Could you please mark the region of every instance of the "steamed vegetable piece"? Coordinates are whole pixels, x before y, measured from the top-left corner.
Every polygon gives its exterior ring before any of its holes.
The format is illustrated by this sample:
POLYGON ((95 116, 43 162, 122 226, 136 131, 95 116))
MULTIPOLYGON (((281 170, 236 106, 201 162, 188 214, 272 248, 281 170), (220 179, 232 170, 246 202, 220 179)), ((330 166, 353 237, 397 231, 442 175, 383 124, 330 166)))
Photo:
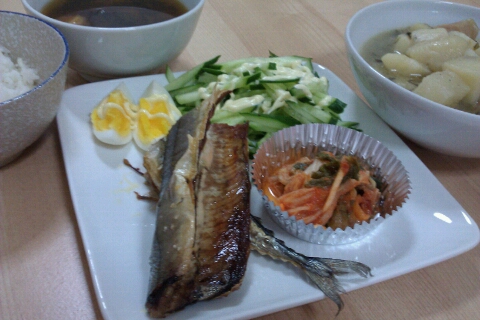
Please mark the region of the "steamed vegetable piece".
POLYGON ((340 116, 347 104, 328 94, 329 83, 327 78, 318 76, 313 69, 311 59, 297 56, 287 56, 255 57, 218 63, 219 56, 198 65, 175 79, 171 70, 167 68, 167 78, 169 82, 165 87, 173 98, 178 108, 184 113, 194 108, 210 96, 215 88, 222 90, 231 90, 230 96, 217 106, 212 122, 225 123, 232 125, 249 122, 249 145, 251 155, 255 152, 262 141, 278 130, 297 124, 308 123, 325 123, 338 125, 356 129, 359 123, 342 121, 340 116))

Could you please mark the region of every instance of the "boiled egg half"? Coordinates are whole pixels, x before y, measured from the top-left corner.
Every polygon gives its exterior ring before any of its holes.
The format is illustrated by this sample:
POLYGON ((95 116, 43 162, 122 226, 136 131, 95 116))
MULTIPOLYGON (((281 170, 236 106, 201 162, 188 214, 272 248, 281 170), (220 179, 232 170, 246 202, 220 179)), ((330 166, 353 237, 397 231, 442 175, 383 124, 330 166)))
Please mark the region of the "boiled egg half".
POLYGON ((133 102, 131 95, 124 83, 122 83, 105 97, 93 110, 90 117, 92 123, 93 133, 97 139, 105 143, 113 145, 123 145, 129 142, 133 139, 140 148, 147 151, 152 144, 165 137, 175 122, 181 117, 181 113, 175 105, 167 90, 157 82, 153 81, 139 100, 138 105, 133 102))

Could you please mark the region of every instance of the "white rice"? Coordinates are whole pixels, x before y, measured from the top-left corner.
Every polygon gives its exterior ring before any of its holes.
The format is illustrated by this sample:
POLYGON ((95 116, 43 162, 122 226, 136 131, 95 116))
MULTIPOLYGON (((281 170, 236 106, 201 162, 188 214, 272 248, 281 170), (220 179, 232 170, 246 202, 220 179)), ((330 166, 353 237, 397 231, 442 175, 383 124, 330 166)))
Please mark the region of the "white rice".
POLYGON ((0 45, 0 102, 13 98, 34 88, 39 77, 36 70, 26 65, 22 58, 18 58, 16 64, 12 61, 9 50, 0 45))

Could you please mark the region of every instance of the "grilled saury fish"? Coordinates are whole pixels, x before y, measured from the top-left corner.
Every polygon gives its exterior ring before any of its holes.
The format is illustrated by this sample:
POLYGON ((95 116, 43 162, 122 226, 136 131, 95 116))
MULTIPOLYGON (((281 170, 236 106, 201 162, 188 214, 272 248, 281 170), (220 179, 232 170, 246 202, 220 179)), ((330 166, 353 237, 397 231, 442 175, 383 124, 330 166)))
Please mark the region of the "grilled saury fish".
MULTIPOLYGON (((248 148, 247 139, 248 125, 229 126, 224 124, 210 124, 208 120, 212 116, 215 100, 211 100, 181 118, 171 130, 167 138, 164 155, 160 189, 160 196, 157 208, 157 222, 151 258, 151 269, 150 291, 146 305, 150 315, 154 317, 162 317, 197 301, 211 299, 228 293, 238 288, 245 272, 250 248, 249 237, 250 215, 249 199, 250 191, 250 181, 248 175, 248 148)), ((221 99, 224 92, 214 98, 221 99)))

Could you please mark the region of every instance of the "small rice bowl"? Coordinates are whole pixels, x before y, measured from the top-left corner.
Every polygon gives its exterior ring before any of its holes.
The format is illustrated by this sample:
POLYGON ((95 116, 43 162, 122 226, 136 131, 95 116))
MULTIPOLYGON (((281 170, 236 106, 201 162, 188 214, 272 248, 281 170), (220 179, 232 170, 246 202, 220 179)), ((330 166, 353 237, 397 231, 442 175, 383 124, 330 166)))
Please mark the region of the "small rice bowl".
POLYGON ((36 69, 29 67, 21 57, 18 57, 16 63, 11 58, 9 50, 0 45, 0 102, 6 101, 22 94, 34 88, 39 78, 36 69))
MULTIPOLYGON (((0 167, 7 165, 15 159, 29 146, 37 140, 44 133, 54 120, 58 110, 65 87, 68 68, 69 48, 66 39, 56 28, 42 20, 25 14, 0 10, 0 46, 8 50, 2 49, 0 54, 9 58, 17 67, 6 67, 7 72, 15 68, 18 73, 24 72, 22 64, 35 69, 39 79, 33 81, 33 87, 25 92, 18 94, 19 90, 15 89, 16 96, 5 101, 0 96, 0 167), (18 57, 22 60, 19 66, 18 57)), ((3 84, 3 79, 9 81, 14 77, 10 71, 7 77, 3 76, 5 72, 0 69, 0 93, 5 92, 7 85, 3 84)), ((0 66, 10 65, 3 60, 0 66)), ((26 79, 32 76, 22 76, 26 79)))

